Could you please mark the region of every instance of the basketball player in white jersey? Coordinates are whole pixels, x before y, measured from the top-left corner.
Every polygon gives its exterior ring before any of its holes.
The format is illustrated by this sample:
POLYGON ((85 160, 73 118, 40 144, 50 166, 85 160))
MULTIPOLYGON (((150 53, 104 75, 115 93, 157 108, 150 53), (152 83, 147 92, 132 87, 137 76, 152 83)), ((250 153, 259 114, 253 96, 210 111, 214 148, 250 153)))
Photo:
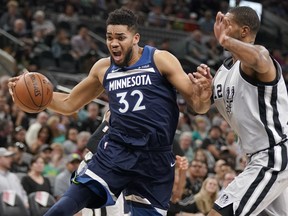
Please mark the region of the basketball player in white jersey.
MULTIPOLYGON (((222 47, 231 53, 231 57, 226 59, 215 75, 213 82, 213 98, 214 104, 225 119, 239 136, 239 144, 250 159, 244 171, 231 182, 216 202, 208 216, 217 216, 221 215, 228 216, 254 216, 259 215, 288 216, 287 208, 288 198, 285 199, 284 192, 288 185, 287 153, 288 145, 287 139, 288 129, 288 101, 287 92, 280 65, 269 55, 269 51, 261 45, 253 45, 260 25, 260 21, 255 11, 248 7, 237 7, 231 9, 225 15, 218 11, 214 29, 215 36, 222 47)), ((197 68, 198 72, 209 69, 207 65, 202 64, 197 68)))

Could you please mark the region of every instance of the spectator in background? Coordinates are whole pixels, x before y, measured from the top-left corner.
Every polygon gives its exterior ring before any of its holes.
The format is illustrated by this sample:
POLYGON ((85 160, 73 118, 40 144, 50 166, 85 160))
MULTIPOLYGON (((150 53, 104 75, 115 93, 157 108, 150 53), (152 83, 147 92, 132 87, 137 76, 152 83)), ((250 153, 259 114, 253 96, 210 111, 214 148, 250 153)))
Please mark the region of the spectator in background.
POLYGON ((45 17, 45 13, 41 10, 39 10, 34 13, 33 17, 32 26, 33 40, 34 44, 31 56, 37 57, 41 52, 46 51, 50 51, 51 44, 55 34, 56 28, 53 22, 45 17))
POLYGON ((14 153, 12 151, 8 151, 6 148, 0 147, 0 192, 7 191, 5 190, 10 190, 15 191, 17 195, 19 195, 23 202, 26 207, 28 207, 28 200, 26 192, 23 188, 21 183, 19 179, 16 174, 10 171, 13 160, 13 157, 12 157, 14 153))
POLYGON ((20 46, 13 46, 13 50, 14 54, 13 55, 17 62, 23 64, 25 64, 26 61, 29 60, 30 56, 29 56, 32 50, 32 48, 34 44, 32 37, 32 33, 26 27, 26 23, 24 19, 20 18, 16 19, 13 25, 13 28, 7 32, 9 33, 19 40, 24 45, 20 46))
POLYGON ((55 38, 54 39, 52 42, 52 45, 51 50, 55 59, 57 60, 62 55, 66 53, 70 53, 71 54, 76 57, 77 56, 73 55, 72 48, 72 47, 69 36, 67 32, 68 31, 62 28, 58 28, 60 29, 57 29, 55 38))
POLYGON ((8 144, 12 142, 13 125, 13 122, 11 120, 5 119, 1 119, 0 117, 0 147, 4 147, 7 148, 8 144))
POLYGON ((214 17, 212 11, 209 9, 207 9, 206 11, 205 9, 204 16, 200 18, 198 22, 200 29, 203 33, 203 34, 208 35, 213 35, 214 31, 214 20, 215 22, 214 17))
POLYGON ((235 132, 231 129, 230 128, 227 132, 225 139, 226 145, 227 143, 227 148, 229 152, 232 156, 236 158, 236 157, 240 157, 244 154, 242 150, 241 151, 241 147, 237 144, 237 136, 235 132))
POLYGON ((224 141, 227 134, 228 131, 232 129, 231 128, 226 120, 222 118, 220 118, 220 124, 218 125, 220 128, 222 132, 222 138, 224 141))
POLYGON ((7 6, 8 11, 2 14, 1 18, 0 19, 0 28, 2 28, 7 31, 12 30, 13 28, 14 23, 16 19, 21 17, 19 11, 19 6, 17 1, 12 0, 8 2, 6 6, 7 6))
POLYGON ((192 128, 191 128, 190 124, 191 126, 191 121, 189 116, 185 111, 184 113, 180 112, 179 115, 179 119, 177 127, 177 130, 182 131, 180 132, 189 131, 191 133, 192 128))
POLYGON ((218 197, 221 197, 222 194, 224 189, 228 186, 228 184, 232 182, 236 176, 236 172, 232 170, 233 171, 230 171, 224 174, 224 178, 221 189, 220 190, 218 194, 218 197))
POLYGON ((170 39, 166 38, 164 39, 163 39, 160 45, 159 49, 165 50, 170 52, 171 53, 175 55, 171 47, 170 43, 170 39))
POLYGON ((80 131, 87 131, 91 133, 92 134, 98 127, 101 123, 102 119, 98 104, 94 102, 92 102, 87 105, 87 118, 82 121, 80 127, 80 131))
POLYGON ((188 213, 193 213, 197 215, 198 216, 204 216, 208 214, 208 213, 212 208, 214 204, 214 201, 217 199, 218 195, 219 188, 218 183, 216 178, 212 177, 209 177, 204 180, 201 189, 194 197, 194 199, 186 200, 186 202, 180 202, 181 215, 185 216, 189 216, 192 215, 188 213))
POLYGON ((53 167, 58 170, 59 173, 64 170, 65 166, 65 157, 63 145, 59 143, 52 143, 51 146, 52 150, 51 154, 52 156, 50 164, 53 167))
POLYGON ((26 148, 27 151, 29 151, 29 147, 27 145, 25 141, 26 129, 24 127, 20 126, 16 126, 14 129, 13 133, 12 142, 20 142, 24 144, 26 148))
POLYGON ((30 31, 26 28, 26 23, 24 19, 20 18, 19 18, 15 20, 13 24, 13 28, 7 32, 9 33, 26 44, 32 46, 33 44, 32 35, 30 31))
POLYGON ((92 50, 97 50, 98 48, 96 44, 93 40, 89 34, 89 30, 87 26, 83 24, 82 24, 78 26, 78 31, 76 35, 72 36, 71 41, 72 48, 73 52, 75 52, 77 56, 77 58, 79 58, 86 55, 92 50))
POLYGON ((212 199, 214 202, 217 197, 218 188, 218 184, 217 180, 213 177, 203 178, 200 175, 203 163, 200 161, 193 160, 188 170, 189 176, 186 181, 186 185, 183 193, 181 199, 173 203, 170 203, 170 208, 168 212, 168 216, 178 216, 177 212, 181 215, 192 216, 204 216, 204 212, 208 209, 212 208, 213 204, 212 199), (188 211, 190 213, 184 213, 188 211), (199 173, 199 176, 196 174, 199 173))
POLYGON ((71 153, 71 152, 75 152, 77 148, 77 141, 78 129, 74 127, 71 127, 70 129, 69 127, 66 133, 66 139, 63 143, 63 146, 65 155, 67 155, 71 153))
POLYGON ((179 145, 181 149, 184 153, 184 155, 187 159, 190 164, 194 157, 194 151, 192 147, 192 145, 193 145, 191 132, 187 131, 183 132, 182 132, 179 138, 179 145))
POLYGON ((29 170, 29 166, 33 156, 29 153, 26 150, 26 145, 20 142, 16 142, 8 146, 8 150, 14 153, 12 157, 13 157, 13 161, 11 166, 11 170, 9 171, 16 173, 23 173, 27 174, 27 173, 29 170))
POLYGON ((201 27, 199 27, 197 19, 198 17, 197 13, 193 12, 191 13, 190 13, 189 17, 189 21, 184 24, 184 29, 185 31, 194 32, 192 31, 197 30, 201 27))
POLYGON ((5 119, 9 120, 11 119, 10 116, 10 107, 7 101, 7 99, 6 95, 4 95, 3 91, 0 90, 0 119, 5 119))
POLYGON ((194 159, 197 160, 204 162, 207 166, 208 170, 208 173, 212 173, 214 172, 213 169, 214 171, 215 160, 213 156, 209 151, 202 148, 197 148, 194 153, 194 159))
POLYGON ((30 169, 27 175, 22 178, 21 183, 23 186, 23 187, 28 195, 34 192, 41 191, 45 191, 51 194, 52 194, 52 190, 51 185, 48 178, 44 177, 42 174, 44 167, 44 160, 41 156, 37 155, 31 160, 30 169))
POLYGON ((68 31, 71 34, 75 33, 76 29, 75 28, 80 22, 80 20, 78 14, 74 5, 69 3, 68 3, 65 5, 64 12, 59 14, 57 20, 57 26, 61 28, 61 27, 68 31), (70 29, 67 29, 68 28, 70 29))
POLYGON ((225 142, 222 137, 222 131, 220 127, 215 125, 213 125, 209 130, 208 135, 203 141, 201 148, 202 146, 202 148, 207 150, 214 156, 215 160, 219 159, 221 155, 221 151, 227 149, 227 146, 225 142))
POLYGON ((54 34, 56 29, 54 24, 51 20, 47 19, 46 19, 44 11, 40 10, 37 10, 34 14, 33 18, 35 19, 32 22, 32 30, 34 33, 37 32, 41 32, 41 34, 45 37, 49 36, 47 35, 52 35, 54 34))
POLYGON ((12 103, 12 99, 10 95, 9 96, 8 81, 11 76, 9 75, 4 75, 6 74, 2 75, 1 74, 0 80, 0 84, 1 96, 3 96, 8 100, 6 101, 10 104, 11 101, 12 103))
POLYGON ((149 25, 149 26, 156 27, 165 28, 167 24, 167 20, 165 15, 163 15, 162 11, 162 7, 159 5, 154 5, 151 10, 148 14, 147 20, 149 25))
POLYGON ((43 112, 38 113, 36 119, 36 121, 30 125, 26 133, 25 139, 28 146, 31 146, 33 142, 35 142, 37 139, 38 133, 41 127, 46 124, 46 123, 48 119, 48 114, 46 112, 42 111, 43 112))
POLYGON ((205 45, 208 49, 209 60, 207 62, 209 65, 210 66, 214 68, 218 68, 222 63, 224 59, 224 53, 223 55, 224 50, 223 49, 219 44, 217 40, 214 36, 211 35, 211 37, 208 37, 206 42, 204 43, 205 45))
POLYGON ((183 0, 179 0, 175 5, 174 11, 175 9, 175 14, 176 18, 189 19, 190 15, 190 11, 188 7, 187 6, 187 1, 183 0))
POLYGON ((201 147, 202 144, 204 139, 207 137, 209 127, 208 122, 208 118, 203 115, 197 115, 194 119, 194 123, 195 123, 193 132, 192 133, 192 137, 194 141, 197 148, 201 147))
POLYGON ((220 188, 222 188, 223 187, 224 177, 226 173, 233 171, 232 167, 227 163, 228 162, 222 159, 220 159, 215 162, 215 169, 214 167, 215 173, 215 177, 217 178, 220 188))
POLYGON ((207 62, 209 58, 209 50, 204 43, 204 35, 201 30, 194 30, 186 39, 187 42, 186 49, 187 54, 198 60, 202 62, 207 62))
POLYGON ((204 162, 200 161, 194 159, 190 164, 189 168, 187 172, 187 175, 185 188, 183 193, 182 200, 186 199, 192 199, 190 198, 195 196, 194 195, 200 191, 202 184, 204 180, 203 178, 203 174, 201 171, 202 167, 206 165, 204 162))
POLYGON ((86 149, 86 145, 88 141, 91 136, 91 133, 87 131, 81 131, 77 136, 77 144, 76 142, 77 146, 76 151, 74 153, 80 154, 78 155, 82 158, 84 158, 85 154, 87 153, 86 149))
POLYGON ((52 132, 52 143, 63 143, 65 140, 65 134, 66 128, 61 128, 60 125, 60 116, 59 116, 55 114, 49 117, 47 121, 47 126, 50 127, 50 128, 52 132))
POLYGON ((25 21, 27 30, 31 33, 32 31, 32 26, 33 16, 34 8, 32 7, 31 6, 29 2, 27 1, 25 1, 24 6, 22 9, 22 17, 24 20, 25 21))
MULTIPOLYGON (((22 127, 24 131, 25 129, 25 134, 26 136, 26 131, 29 127, 30 119, 27 114, 23 111, 14 103, 12 104, 11 105, 11 109, 10 113, 11 119, 15 128, 18 127, 19 130, 21 126, 22 127)), ((24 140, 21 140, 21 142, 25 142, 26 143, 25 141, 25 136, 23 138, 24 140)))
POLYGON ((38 153, 44 160, 44 168, 42 174, 46 177, 47 177, 55 179, 55 177, 59 174, 59 170, 56 168, 51 164, 52 160, 52 149, 50 145, 45 144, 39 149, 39 153, 38 153))
POLYGON ((52 137, 53 139, 51 128, 47 125, 43 125, 38 132, 37 137, 37 139, 33 142, 32 143, 30 147, 30 150, 32 154, 37 154, 39 150, 42 146, 46 144, 50 145, 52 142, 52 137))
POLYGON ((55 181, 54 188, 54 192, 53 194, 57 200, 64 194, 69 187, 70 183, 70 179, 72 174, 78 167, 81 161, 81 157, 77 154, 75 153, 71 153, 73 154, 68 155, 65 169, 60 173, 56 176, 55 181))

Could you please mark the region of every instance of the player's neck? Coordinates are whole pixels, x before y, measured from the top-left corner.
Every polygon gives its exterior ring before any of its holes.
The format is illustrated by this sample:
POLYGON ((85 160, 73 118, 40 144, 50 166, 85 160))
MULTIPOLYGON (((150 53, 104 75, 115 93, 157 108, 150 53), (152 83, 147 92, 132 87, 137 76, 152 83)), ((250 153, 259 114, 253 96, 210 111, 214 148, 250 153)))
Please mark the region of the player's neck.
POLYGON ((138 46, 137 44, 136 47, 134 47, 132 56, 129 62, 128 66, 130 66, 136 63, 141 57, 143 52, 143 48, 138 46))

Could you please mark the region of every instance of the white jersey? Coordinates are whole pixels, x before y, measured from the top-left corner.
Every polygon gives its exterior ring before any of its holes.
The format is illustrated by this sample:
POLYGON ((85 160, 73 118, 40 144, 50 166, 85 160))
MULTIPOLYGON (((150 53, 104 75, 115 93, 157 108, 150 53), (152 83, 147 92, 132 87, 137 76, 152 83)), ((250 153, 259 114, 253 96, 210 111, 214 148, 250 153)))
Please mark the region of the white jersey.
POLYGON ((273 59, 277 72, 277 78, 274 82, 268 83, 255 82, 241 71, 240 66, 240 61, 236 61, 233 65, 229 67, 229 62, 232 63, 232 58, 227 58, 216 74, 213 83, 213 98, 215 106, 239 137, 238 141, 245 153, 254 153, 261 150, 269 148, 278 144, 287 138, 288 130, 288 99, 286 86, 282 74, 281 66, 273 59))

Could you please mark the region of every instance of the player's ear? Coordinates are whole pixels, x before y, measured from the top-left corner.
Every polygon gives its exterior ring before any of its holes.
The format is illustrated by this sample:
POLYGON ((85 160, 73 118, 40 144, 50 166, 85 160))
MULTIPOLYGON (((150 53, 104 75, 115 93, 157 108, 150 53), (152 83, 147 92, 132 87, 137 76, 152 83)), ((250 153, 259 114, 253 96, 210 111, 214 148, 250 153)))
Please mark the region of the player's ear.
POLYGON ((140 34, 138 33, 137 32, 134 36, 133 41, 133 45, 135 45, 139 43, 140 39, 140 34))
POLYGON ((250 33, 250 28, 247 26, 243 26, 242 28, 241 37, 244 38, 250 33))

